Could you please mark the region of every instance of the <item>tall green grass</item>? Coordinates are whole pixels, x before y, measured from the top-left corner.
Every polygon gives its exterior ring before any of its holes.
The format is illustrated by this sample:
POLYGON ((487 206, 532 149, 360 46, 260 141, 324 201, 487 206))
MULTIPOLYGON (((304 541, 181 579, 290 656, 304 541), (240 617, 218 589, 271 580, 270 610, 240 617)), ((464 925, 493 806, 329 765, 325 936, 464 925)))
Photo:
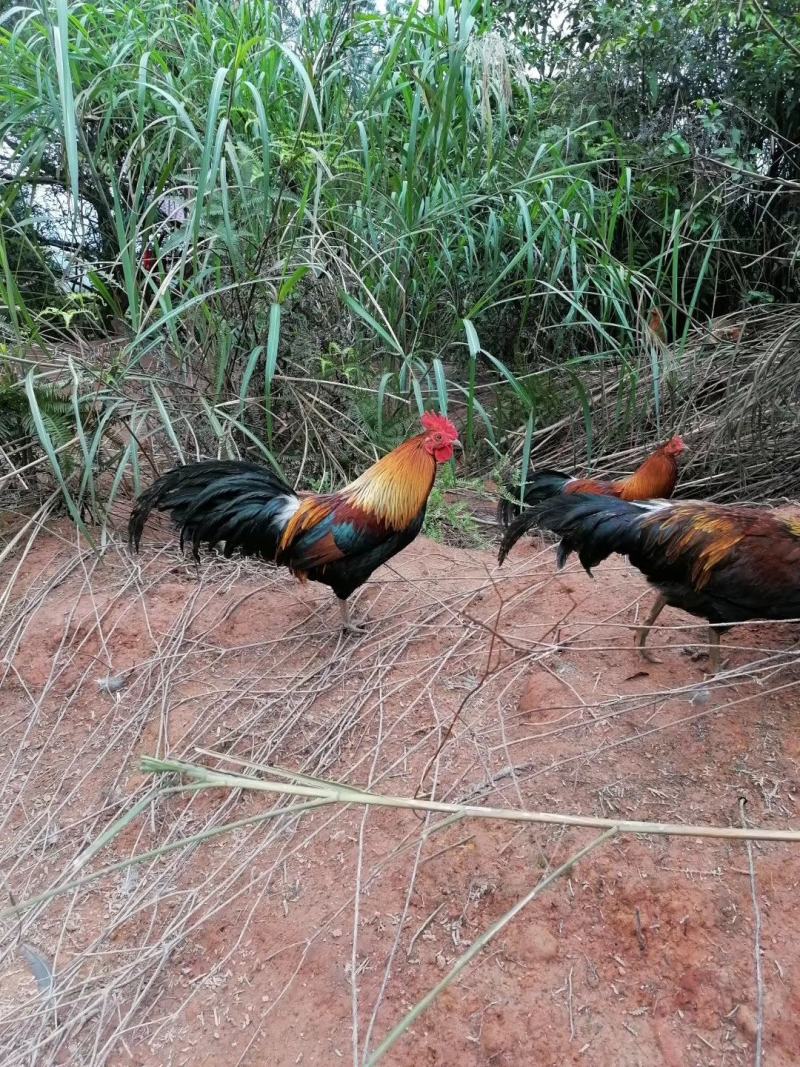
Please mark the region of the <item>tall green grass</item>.
MULTIPOLYGON (((72 194, 58 236, 79 246, 72 259, 106 324, 125 320, 125 340, 105 366, 76 352, 67 369, 53 321, 42 321, 21 296, 9 253, 2 254, 0 301, 8 310, 8 338, 23 349, 32 339, 62 367, 34 366, 26 396, 38 385, 60 386, 76 397, 76 433, 84 473, 68 472, 43 435, 38 435, 74 513, 88 496, 94 508, 141 475, 143 447, 153 465, 199 453, 256 450, 324 483, 404 431, 411 411, 435 404, 463 419, 470 455, 486 442, 497 451, 507 428, 526 427, 526 461, 533 427, 586 398, 582 369, 610 364, 636 388, 642 365, 651 388, 660 389, 659 352, 647 345, 646 318, 655 303, 684 338, 705 280, 721 252, 717 232, 705 237, 703 258, 685 287, 693 249, 683 215, 669 211, 669 195, 634 178, 622 148, 605 124, 553 129, 536 83, 529 81, 512 45, 491 28, 491 8, 480 0, 399 5, 378 16, 346 4, 322 4, 312 16, 290 20, 282 6, 249 0, 233 5, 167 0, 56 0, 17 9, 0 28, 7 69, 0 120, 14 197, 52 186, 72 194), (331 346, 351 352, 357 381, 325 376, 331 346), (100 412, 89 439, 77 413, 88 400, 100 412), (98 229, 93 243, 82 236, 78 214, 88 206, 98 229), (116 444, 103 435, 121 421, 126 433, 116 444), (546 383, 555 368, 559 384, 548 392, 546 383), (665 216, 653 235, 653 210, 665 216)), ((19 246, 24 234, 9 197, 0 202, 0 251, 19 246)), ((42 252, 40 270, 54 270, 42 252)))

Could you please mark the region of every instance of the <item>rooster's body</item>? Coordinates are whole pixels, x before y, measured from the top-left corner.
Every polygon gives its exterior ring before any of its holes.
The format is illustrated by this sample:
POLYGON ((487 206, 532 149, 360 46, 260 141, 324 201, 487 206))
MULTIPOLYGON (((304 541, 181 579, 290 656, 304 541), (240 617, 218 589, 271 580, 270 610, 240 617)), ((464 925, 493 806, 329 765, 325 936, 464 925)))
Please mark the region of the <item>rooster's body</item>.
POLYGON ((423 416, 425 432, 403 443, 338 493, 305 496, 302 500, 273 470, 253 464, 234 461, 207 461, 176 468, 159 478, 139 497, 129 520, 129 540, 137 550, 150 510, 168 511, 181 530, 181 543, 191 542, 196 557, 200 545, 223 543, 226 557, 236 551, 287 567, 301 580, 310 579, 330 586, 341 603, 344 626, 351 629, 346 601, 374 570, 411 543, 421 530, 438 463, 449 460, 458 441, 456 429, 443 417, 430 414, 423 416))
POLYGON ((593 478, 579 479, 559 471, 546 469, 533 473, 526 483, 523 495, 524 507, 519 504, 520 490, 509 487, 509 494, 517 498, 500 500, 497 513, 498 522, 507 529, 503 538, 499 559, 500 564, 521 536, 537 524, 536 515, 531 509, 556 495, 577 493, 609 496, 629 501, 671 497, 677 483, 678 475, 677 457, 686 449, 681 436, 675 436, 651 455, 627 478, 616 480, 593 478))
POLYGON ((800 617, 800 522, 765 509, 696 502, 649 501, 634 503, 611 497, 581 494, 557 496, 537 508, 537 524, 562 537, 557 560, 560 567, 574 549, 587 572, 614 552, 627 556, 660 593, 648 619, 637 633, 637 645, 646 657, 645 642, 649 629, 666 604, 708 620, 712 673, 719 668, 719 635, 733 624, 758 618, 779 620, 800 617))

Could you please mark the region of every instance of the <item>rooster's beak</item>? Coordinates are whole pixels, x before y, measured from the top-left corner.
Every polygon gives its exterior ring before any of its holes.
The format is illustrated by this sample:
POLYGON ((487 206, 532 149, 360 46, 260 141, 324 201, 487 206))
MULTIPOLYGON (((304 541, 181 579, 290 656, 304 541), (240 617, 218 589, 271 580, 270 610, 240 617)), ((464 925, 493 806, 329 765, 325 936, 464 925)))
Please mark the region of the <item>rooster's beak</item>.
POLYGON ((463 452, 463 447, 460 441, 457 439, 451 442, 453 448, 463 452))

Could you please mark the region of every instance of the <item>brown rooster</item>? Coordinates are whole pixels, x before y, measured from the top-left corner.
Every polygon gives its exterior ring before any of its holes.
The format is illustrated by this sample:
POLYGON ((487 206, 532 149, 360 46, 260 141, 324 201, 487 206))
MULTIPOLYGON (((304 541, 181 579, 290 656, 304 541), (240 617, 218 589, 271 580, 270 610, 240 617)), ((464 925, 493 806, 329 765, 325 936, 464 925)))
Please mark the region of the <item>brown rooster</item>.
POLYGON ((537 524, 563 538, 557 555, 560 568, 573 548, 587 572, 614 552, 627 556, 659 592, 648 619, 637 629, 636 644, 645 658, 651 659, 644 645, 650 629, 666 604, 709 620, 710 670, 715 674, 720 664, 719 636, 733 624, 754 619, 800 619, 800 520, 782 517, 767 509, 697 502, 646 501, 635 503, 614 497, 580 494, 556 496, 536 509, 537 524))
POLYGON ((647 319, 647 326, 650 333, 655 339, 663 345, 666 345, 668 339, 667 334, 666 327, 662 313, 658 307, 653 307, 647 319))
POLYGON ((671 497, 677 483, 678 475, 677 457, 685 451, 686 447, 680 435, 676 435, 652 454, 627 478, 616 480, 593 478, 578 479, 559 471, 545 469, 534 473, 526 483, 523 498, 526 509, 519 506, 520 489, 509 487, 508 492, 515 499, 501 499, 497 511, 498 522, 507 529, 502 541, 499 558, 501 564, 517 540, 537 523, 535 514, 529 509, 558 494, 588 493, 616 497, 625 500, 640 500, 671 497))
POLYGON ((408 440, 376 462, 357 479, 337 493, 305 495, 302 500, 275 472, 263 466, 237 461, 205 461, 173 469, 158 479, 139 497, 129 518, 129 543, 137 550, 148 515, 153 508, 169 512, 181 531, 181 544, 189 540, 197 557, 199 545, 224 543, 224 554, 229 557, 235 550, 288 567, 297 578, 320 582, 330 586, 339 600, 344 629, 356 630, 349 617, 347 598, 381 565, 413 541, 422 527, 438 464, 452 459, 454 447, 460 447, 456 428, 443 416, 428 412, 421 417, 424 432, 408 440))

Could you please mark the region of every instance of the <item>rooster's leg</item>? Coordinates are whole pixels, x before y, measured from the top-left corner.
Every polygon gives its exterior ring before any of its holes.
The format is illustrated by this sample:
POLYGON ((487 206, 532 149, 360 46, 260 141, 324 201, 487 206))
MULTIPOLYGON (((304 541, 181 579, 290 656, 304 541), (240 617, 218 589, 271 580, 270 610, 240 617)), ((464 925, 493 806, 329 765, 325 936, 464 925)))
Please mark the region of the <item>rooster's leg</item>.
POLYGON ((355 634, 363 634, 363 626, 351 619, 348 600, 339 599, 339 604, 341 619, 342 629, 347 632, 355 634))
POLYGON ((709 626, 709 657, 708 667, 710 675, 714 675, 720 670, 720 658, 721 654, 720 643, 720 632, 713 626, 709 626))
POLYGON ((666 605, 666 601, 660 593, 656 599, 649 615, 643 624, 637 628, 634 641, 635 647, 638 647, 641 656, 650 663, 657 663, 661 662, 644 646, 650 629, 666 605))

